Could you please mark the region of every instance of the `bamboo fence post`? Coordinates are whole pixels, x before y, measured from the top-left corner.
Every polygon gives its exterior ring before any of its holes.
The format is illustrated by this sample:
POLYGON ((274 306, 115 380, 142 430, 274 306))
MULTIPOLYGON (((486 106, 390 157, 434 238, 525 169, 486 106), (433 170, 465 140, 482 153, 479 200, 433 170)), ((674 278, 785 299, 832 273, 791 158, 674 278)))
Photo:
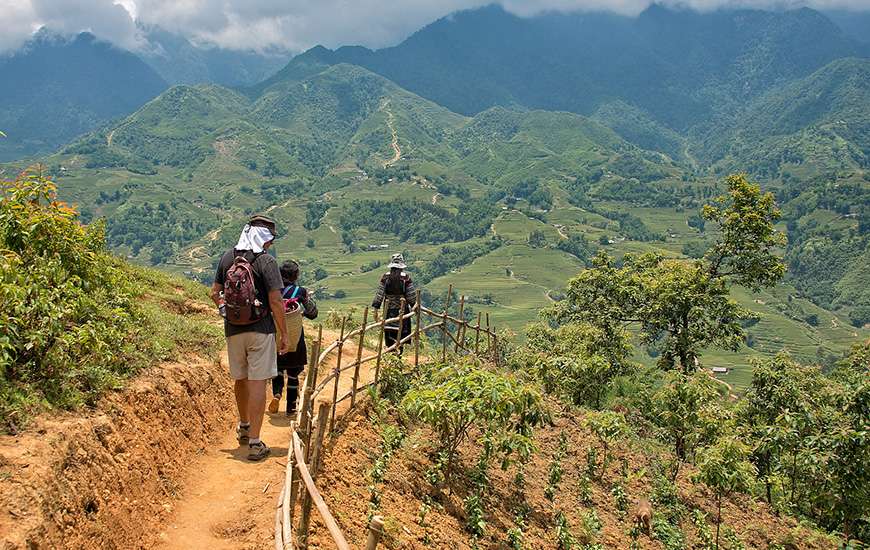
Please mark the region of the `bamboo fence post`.
MULTIPOLYGON (((285 477, 283 487, 281 492, 282 524, 282 533, 284 541, 290 541, 292 531, 293 493, 293 487, 296 475, 294 475, 295 465, 292 454, 288 452, 288 463, 285 469, 285 477)), ((291 421, 290 429, 291 435, 291 441, 290 445, 292 448, 292 434, 296 429, 296 425, 295 421, 291 421)))
POLYGON ((443 333, 442 344, 442 363, 446 363, 447 349, 447 343, 449 336, 447 322, 448 312, 445 310, 442 317, 442 329, 443 333))
POLYGON ((367 541, 366 540, 365 550, 375 550, 380 541, 383 531, 384 522, 383 517, 378 515, 372 517, 369 527, 367 541))
POLYGON ((415 294, 415 322, 414 345, 415 350, 414 355, 414 362, 415 372, 419 364, 420 340, 421 310, 421 291, 418 289, 415 294))
POLYGON ((475 329, 475 348, 474 346, 475 355, 479 354, 480 331, 481 325, 481 317, 482 313, 478 311, 477 321, 475 329))
POLYGON ((442 363, 446 361, 448 330, 447 319, 451 297, 452 297, 453 287, 451 283, 448 287, 447 295, 445 301, 444 309, 442 317, 442 331, 443 335, 442 348, 442 363))
POLYGON ((368 319, 368 307, 364 308, 363 322, 360 333, 355 367, 354 372, 351 396, 351 408, 355 405, 358 382, 365 337, 366 327, 368 319))
MULTIPOLYGON (((297 502, 299 488, 301 481, 301 477, 298 471, 295 454, 293 451, 293 447, 292 428, 291 431, 291 439, 288 454, 288 469, 292 469, 292 479, 289 487, 287 487, 285 482, 285 490, 289 490, 289 498, 285 498, 285 503, 289 508, 289 512, 288 510, 291 526, 294 515, 296 502, 297 502)), ((285 541, 289 539, 285 535, 285 541)))
POLYGON ((338 340, 336 364, 334 387, 332 403, 332 414, 330 424, 330 432, 334 431, 336 408, 338 395, 340 372, 342 358, 344 339, 345 326, 347 319, 345 316, 342 320, 339 342, 338 340))
MULTIPOLYGON (((459 354, 461 347, 464 347, 464 335, 462 332, 462 325, 457 326, 457 339, 455 349, 455 353, 459 354), (459 345, 462 341, 463 346, 459 345), (459 340, 461 336, 463 340, 459 340)), ((460 298, 459 312, 458 319, 464 322, 464 313, 465 297, 463 294, 460 298)))
POLYGON ((385 328, 386 316, 380 320, 380 333, 378 342, 377 346, 377 350, 374 381, 376 385, 379 380, 379 376, 382 357, 383 346, 385 334, 385 328))
POLYGON ((486 324, 487 340, 487 355, 491 355, 492 351, 492 334, 490 328, 490 319, 488 311, 485 315, 486 324))
MULTIPOLYGON (((314 442, 312 446, 313 451, 309 460, 308 467, 312 480, 316 479, 318 472, 318 468, 327 422, 330 412, 331 405, 329 401, 324 400, 318 405, 317 428, 314 442)), ((299 538, 299 545, 304 549, 307 545, 307 539, 311 516, 311 509, 313 500, 307 490, 303 495, 300 515, 299 538)))
POLYGON ((301 409, 300 430, 302 436, 302 440, 305 445, 306 451, 310 442, 310 436, 311 418, 313 415, 313 393, 319 369, 319 355, 322 342, 322 323, 318 327, 318 336, 312 347, 312 351, 309 360, 309 369, 303 394, 303 400, 301 409))

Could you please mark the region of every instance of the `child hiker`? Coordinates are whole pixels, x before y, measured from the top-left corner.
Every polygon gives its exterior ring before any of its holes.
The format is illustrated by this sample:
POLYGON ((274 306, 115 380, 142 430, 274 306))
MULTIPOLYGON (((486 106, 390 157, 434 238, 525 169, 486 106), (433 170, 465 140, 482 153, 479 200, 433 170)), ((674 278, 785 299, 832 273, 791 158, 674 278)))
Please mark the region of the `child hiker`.
POLYGON ((286 415, 291 416, 296 414, 299 383, 299 376, 303 371, 307 362, 307 352, 304 335, 304 331, 301 326, 301 317, 294 322, 290 317, 299 313, 296 309, 301 309, 301 316, 312 320, 316 318, 318 313, 315 301, 310 295, 307 289, 298 285, 299 267, 296 262, 289 260, 282 264, 280 271, 284 286, 282 293, 282 297, 288 317, 288 331, 291 335, 290 351, 285 354, 278 354, 277 359, 278 375, 272 379, 272 389, 273 397, 268 407, 269 413, 277 413, 285 382, 286 374, 287 398, 287 404, 286 415), (298 331, 298 340, 291 325, 295 324, 298 331))

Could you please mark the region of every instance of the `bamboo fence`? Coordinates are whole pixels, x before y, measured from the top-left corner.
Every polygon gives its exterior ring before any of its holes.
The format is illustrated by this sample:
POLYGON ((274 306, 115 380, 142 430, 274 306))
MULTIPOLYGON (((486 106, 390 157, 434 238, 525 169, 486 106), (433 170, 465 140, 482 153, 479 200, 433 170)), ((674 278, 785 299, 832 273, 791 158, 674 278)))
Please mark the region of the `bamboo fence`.
MULTIPOLYGON (((448 347, 453 347, 453 353, 478 356, 498 364, 500 360, 497 336, 490 326, 488 313, 484 327, 479 314, 475 325, 464 319, 465 297, 460 297, 459 318, 448 315, 451 285, 443 312, 436 312, 422 306, 418 290, 414 306, 406 314, 404 298, 398 316, 388 319, 369 321, 369 309, 364 309, 361 327, 346 332, 348 317, 342 320, 339 338, 324 348, 322 326, 312 347, 302 393, 303 400, 296 419, 291 425, 291 437, 284 483, 276 506, 274 540, 276 550, 306 549, 313 506, 316 510, 338 549, 349 550, 350 546, 316 486, 324 442, 327 436, 334 433, 338 403, 349 399, 351 408, 356 405, 358 393, 380 383, 380 366, 384 355, 395 352, 407 345, 413 345, 413 367, 420 365, 421 338, 433 330, 441 335, 441 359, 446 360, 448 347), (401 329, 405 320, 411 320, 411 332, 389 346, 384 347, 384 333, 394 326, 398 328, 397 335, 402 336, 401 329), (374 378, 371 382, 360 383, 360 366, 375 360, 374 378), (365 354, 365 335, 373 330, 378 331, 379 338, 375 353, 365 354), (320 368, 333 353, 337 353, 335 366, 328 375, 317 381, 320 368), (342 351, 347 345, 356 346, 356 358, 351 364, 342 366, 342 351), (343 395, 338 395, 341 375, 351 370, 351 389, 343 395), (473 332, 473 345, 466 336, 468 330, 473 332), (321 399, 317 398, 331 389, 331 395, 321 399), (423 323, 424 316, 431 322, 423 323)), ((374 550, 382 536, 383 520, 379 515, 371 519, 364 548, 374 550)))

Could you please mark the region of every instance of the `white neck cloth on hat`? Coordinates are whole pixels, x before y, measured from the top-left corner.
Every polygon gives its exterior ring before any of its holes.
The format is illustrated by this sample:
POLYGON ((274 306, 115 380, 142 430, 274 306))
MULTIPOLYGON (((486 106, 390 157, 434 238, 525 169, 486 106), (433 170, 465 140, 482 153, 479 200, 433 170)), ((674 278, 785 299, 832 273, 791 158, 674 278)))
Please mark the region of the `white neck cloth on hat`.
POLYGON ((256 254, 264 252, 264 245, 274 239, 274 237, 268 228, 260 226, 251 226, 246 224, 235 247, 236 250, 250 250, 256 254))

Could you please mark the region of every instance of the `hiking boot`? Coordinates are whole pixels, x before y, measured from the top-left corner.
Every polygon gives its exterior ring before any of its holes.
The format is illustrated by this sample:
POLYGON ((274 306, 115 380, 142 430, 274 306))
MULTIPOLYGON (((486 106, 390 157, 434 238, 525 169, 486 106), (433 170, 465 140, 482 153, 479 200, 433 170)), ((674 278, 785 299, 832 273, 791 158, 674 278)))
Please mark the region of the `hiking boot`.
POLYGON ((237 425, 236 431, 238 443, 241 445, 249 444, 249 432, 250 426, 245 426, 237 425))
POLYGON ((293 417, 297 415, 297 409, 295 405, 291 406, 293 407, 288 407, 286 414, 289 417, 293 417))
POLYGON ((258 442, 249 444, 248 460, 253 461, 258 461, 262 460, 266 458, 270 455, 271 450, 264 442, 260 441, 258 442))
POLYGON ((277 413, 279 409, 280 399, 280 395, 274 395, 268 406, 268 412, 273 414, 277 413))

